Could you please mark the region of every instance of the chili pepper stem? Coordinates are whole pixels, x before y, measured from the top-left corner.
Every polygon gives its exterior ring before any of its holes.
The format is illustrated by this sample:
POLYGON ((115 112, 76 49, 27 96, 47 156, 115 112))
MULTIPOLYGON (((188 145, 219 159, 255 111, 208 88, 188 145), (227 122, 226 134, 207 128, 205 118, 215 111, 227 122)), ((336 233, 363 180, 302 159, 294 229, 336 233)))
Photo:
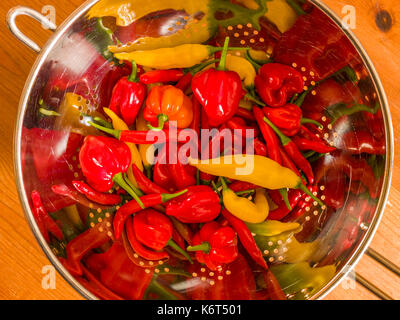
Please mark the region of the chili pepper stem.
POLYGON ((252 102, 253 102, 258 105, 264 107, 267 105, 265 104, 261 101, 254 97, 249 93, 248 92, 245 96, 246 99, 252 102))
POLYGON ((287 208, 288 208, 291 212, 292 208, 289 201, 288 194, 288 190, 286 189, 280 189, 279 191, 282 196, 283 199, 287 208))
POLYGON ((132 82, 136 82, 136 83, 138 82, 137 75, 137 65, 135 61, 132 61, 132 71, 129 77, 128 78, 129 81, 132 82))
POLYGON ((288 145, 291 141, 291 139, 282 133, 267 117, 264 117, 263 119, 274 131, 278 136, 281 141, 282 145, 284 146, 288 145))
POLYGON ((188 259, 191 264, 193 264, 193 260, 191 258, 188 254, 189 253, 185 252, 179 245, 178 246, 174 240, 170 239, 167 244, 168 245, 176 251, 181 254, 188 259))
POLYGON ((306 123, 314 124, 319 127, 322 128, 323 128, 323 125, 317 121, 316 121, 312 119, 306 118, 302 118, 301 120, 301 124, 308 124, 306 123))
POLYGON ((162 202, 166 202, 182 195, 186 193, 187 191, 188 193, 188 189, 186 189, 182 191, 177 193, 171 194, 162 194, 162 202))
POLYGON ((148 128, 151 130, 158 131, 162 131, 164 129, 165 123, 169 121, 169 120, 168 116, 164 114, 161 114, 157 116, 158 120, 158 127, 154 127, 150 124, 147 124, 148 128))
POLYGON ((123 177, 122 173, 118 173, 113 177, 113 181, 116 183, 126 191, 135 199, 142 209, 145 209, 145 207, 142 201, 141 201, 139 197, 129 185, 128 182, 127 184, 123 178, 123 177))
POLYGON ((190 74, 194 75, 207 67, 212 64, 216 63, 220 61, 220 59, 213 59, 213 60, 205 62, 205 63, 200 64, 193 66, 193 67, 186 70, 187 73, 192 73, 190 74))
POLYGON ((104 127, 108 128, 113 129, 113 127, 111 123, 99 117, 97 117, 93 118, 94 121, 98 123, 104 127))
POLYGON ((124 179, 127 183, 138 196, 140 197, 144 195, 144 193, 139 189, 134 186, 128 177, 127 174, 124 174, 124 179))
POLYGON ((161 299, 170 300, 178 300, 178 298, 170 292, 163 286, 157 282, 156 278, 158 277, 154 276, 153 279, 148 287, 146 291, 146 297, 148 293, 152 291, 158 294, 161 299))
POLYGON ((306 193, 309 196, 314 200, 317 201, 320 206, 323 207, 326 205, 317 197, 302 183, 300 183, 298 187, 295 189, 299 189, 306 193))
POLYGON ((93 122, 89 121, 88 123, 92 126, 99 130, 109 134, 113 136, 119 140, 120 140, 121 136, 121 131, 119 130, 112 129, 101 126, 93 122))
POLYGON ((202 244, 194 246, 189 246, 187 247, 187 251, 192 252, 201 251, 207 254, 210 252, 211 248, 210 244, 207 242, 203 242, 202 244))
POLYGON ((228 37, 225 38, 225 42, 224 44, 222 53, 220 62, 218 67, 217 70, 221 71, 225 71, 226 69, 226 61, 229 44, 230 38, 228 37))
POLYGON ((46 109, 44 108, 40 108, 39 111, 42 115, 49 116, 61 116, 61 114, 55 111, 46 109))
POLYGON ((249 189, 251 190, 238 191, 240 192, 235 192, 235 194, 239 196, 244 195, 251 194, 255 193, 255 190, 253 189, 249 189))

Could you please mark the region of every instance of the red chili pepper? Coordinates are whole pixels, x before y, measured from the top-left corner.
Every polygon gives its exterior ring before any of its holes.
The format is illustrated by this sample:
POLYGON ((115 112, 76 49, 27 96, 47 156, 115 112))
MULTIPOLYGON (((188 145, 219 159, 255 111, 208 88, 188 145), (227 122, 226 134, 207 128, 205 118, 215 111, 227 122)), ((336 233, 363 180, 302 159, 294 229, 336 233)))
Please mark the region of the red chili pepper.
POLYGON ((153 209, 147 209, 142 211, 133 217, 133 230, 138 241, 145 246, 154 250, 157 252, 163 249, 167 246, 169 246, 192 262, 190 256, 172 239, 173 233, 173 226, 169 218, 153 209))
MULTIPOLYGON (((114 218, 113 223, 115 238, 119 239, 122 233, 125 223, 126 219, 130 216, 135 214, 143 209, 137 202, 136 200, 132 200, 119 208, 116 213, 114 218)), ((140 198, 145 208, 156 206, 164 203, 170 200, 180 196, 187 192, 187 189, 176 194, 152 194, 143 196, 140 198)))
POLYGON ((166 211, 167 215, 172 216, 184 223, 205 223, 213 220, 218 216, 221 211, 220 199, 216 193, 208 186, 195 186, 189 187, 187 193, 169 202, 166 207, 166 211))
MULTIPOLYGON (((289 214, 291 210, 289 209, 285 203, 281 196, 281 200, 277 203, 276 202, 277 207, 275 210, 271 210, 268 216, 268 220, 281 220, 289 214)), ((304 193, 302 191, 298 190, 291 189, 288 196, 290 206, 293 210, 302 197, 304 193)))
POLYGON ((190 126, 190 129, 194 130, 197 134, 199 138, 200 135, 201 121, 201 109, 202 111, 201 105, 195 97, 193 96, 192 100, 193 110, 193 120, 190 126))
MULTIPOLYGON (((312 199, 306 194, 304 193, 303 192, 302 197, 298 203, 295 207, 290 213, 290 214, 283 218, 282 221, 285 222, 294 221, 301 217, 302 216, 307 212, 307 207, 311 207, 310 201, 311 203, 312 199)), ((308 186, 307 188, 313 193, 318 191, 318 187, 316 186, 308 186)))
POLYGON ((187 224, 182 223, 173 217, 170 217, 175 229, 181 236, 189 245, 192 245, 193 237, 193 232, 187 224))
POLYGON ((269 270, 263 273, 263 275, 264 281, 266 285, 268 296, 270 300, 287 300, 287 298, 279 283, 273 273, 269 270))
POLYGON ((49 215, 45 209, 42 202, 39 192, 33 190, 31 197, 33 205, 33 209, 32 211, 39 228, 44 238, 48 243, 50 241, 49 234, 50 233, 54 236, 60 241, 64 239, 64 236, 61 230, 57 224, 49 215))
POLYGON ((239 107, 236 113, 236 117, 237 116, 249 121, 256 121, 256 120, 252 111, 239 107))
POLYGON ((190 252, 196 252, 196 258, 198 262, 206 264, 208 268, 214 271, 226 264, 233 262, 238 257, 237 238, 236 232, 231 227, 221 227, 217 222, 213 221, 206 224, 200 229, 199 233, 196 234, 193 239, 193 246, 190 246, 186 249, 190 252))
POLYGON ((88 182, 93 188, 100 192, 106 192, 110 190, 115 182, 125 190, 143 207, 143 205, 135 192, 124 180, 123 175, 127 171, 131 164, 131 152, 128 146, 124 143, 112 138, 96 136, 87 136, 80 151, 79 158, 82 171, 88 182))
POLYGON ((177 189, 175 185, 174 186, 174 181, 169 168, 169 164, 167 162, 167 155, 168 145, 167 145, 161 150, 159 150, 158 158, 156 163, 153 168, 153 180, 155 184, 169 191, 169 192, 173 192, 177 189))
POLYGON ((184 93, 191 85, 191 84, 193 77, 192 73, 188 72, 181 78, 175 86, 177 88, 183 91, 184 93))
POLYGON ((212 68, 201 72, 195 75, 192 81, 192 90, 196 98, 202 105, 207 114, 210 125, 217 127, 224 123, 235 115, 238 109, 242 94, 242 84, 239 75, 235 72, 225 70, 226 57, 229 41, 228 37, 225 42, 224 49, 218 69, 212 68))
POLYGON ((369 154, 386 155, 386 146, 385 139, 376 140, 370 131, 362 129, 360 130, 351 130, 345 133, 340 139, 336 139, 335 143, 336 147, 352 154, 362 154, 364 153, 369 154))
POLYGON ((275 61, 289 65, 295 64, 299 68, 304 68, 304 75, 310 81, 319 81, 326 78, 335 72, 348 65, 350 61, 358 56, 348 38, 339 28, 336 24, 327 18, 326 14, 317 8, 314 8, 310 14, 301 15, 290 30, 283 34, 274 51, 274 57, 275 61))
POLYGON ((379 141, 384 138, 385 132, 383 117, 382 111, 378 109, 378 112, 374 114, 367 112, 362 112, 363 118, 366 122, 366 125, 369 129, 371 133, 374 137, 376 139, 379 141))
POLYGON ((281 107, 285 105, 290 97, 297 93, 303 92, 304 88, 304 81, 302 75, 296 70, 289 66, 276 63, 270 63, 263 66, 259 71, 259 75, 256 76, 255 81, 255 85, 260 96, 267 105, 271 107, 281 107))
POLYGON ((238 134, 240 138, 249 139, 253 139, 258 136, 259 132, 258 128, 254 127, 247 126, 245 120, 239 117, 233 117, 233 118, 227 121, 226 124, 228 128, 232 130, 234 134, 238 134), (245 130, 252 130, 252 134, 249 133, 245 130))
POLYGON ((171 69, 167 70, 155 70, 149 71, 145 73, 140 76, 140 82, 141 82, 147 85, 157 83, 163 83, 176 82, 180 80, 185 74, 182 69, 171 69))
POLYGON ((284 149, 290 158, 296 165, 299 169, 303 171, 306 176, 310 185, 314 183, 314 176, 312 168, 310 164, 304 157, 299 150, 296 145, 291 139, 286 136, 266 117, 264 117, 264 121, 270 126, 280 139, 284 149))
MULTIPOLYGON (((176 163, 170 163, 169 166, 170 174, 172 178, 174 186, 179 190, 195 185, 196 185, 196 174, 197 170, 191 173, 188 169, 188 165, 185 165, 181 163, 179 157, 176 159, 176 163)), ((178 149, 178 155, 179 153, 179 149, 178 149)))
POLYGON ((279 150, 279 142, 277 137, 271 127, 267 125, 263 119, 264 119, 264 114, 260 108, 254 106, 253 108, 253 112, 258 124, 267 146, 268 152, 268 157, 277 162, 280 164, 282 163, 281 158, 281 156, 279 150))
POLYGON ((229 222, 234 229, 237 233, 240 241, 243 246, 249 254, 252 259, 259 265, 265 269, 269 269, 263 257, 262 253, 258 247, 254 239, 252 234, 246 224, 241 220, 234 216, 225 209, 223 209, 222 214, 229 222))
POLYGON ((140 83, 137 77, 137 66, 135 62, 132 62, 132 72, 129 77, 125 77, 119 80, 115 86, 113 92, 109 108, 120 117, 121 117, 128 126, 130 126, 135 123, 138 113, 145 99, 147 92, 147 88, 144 84, 140 83))
POLYGON ((236 181, 234 182, 229 184, 229 189, 230 189, 235 192, 241 192, 249 190, 254 190, 260 188, 260 187, 250 183, 241 181, 236 181))
POLYGON ((165 194, 169 192, 156 184, 146 177, 144 173, 138 169, 138 167, 134 164, 132 164, 132 170, 136 181, 140 190, 145 194, 155 194, 159 193, 160 194, 165 194))
POLYGON ((332 152, 336 150, 336 148, 334 147, 328 146, 325 142, 321 141, 313 140, 309 140, 305 138, 302 138, 298 136, 294 136, 296 137, 292 137, 293 142, 294 142, 298 149, 302 151, 306 151, 310 150, 323 154, 332 152))
POLYGON ((72 181, 72 183, 76 190, 81 193, 85 195, 89 200, 105 205, 116 205, 120 203, 121 203, 121 198, 119 195, 106 193, 102 193, 98 192, 93 189, 88 185, 85 183, 81 181, 72 181))
POLYGON ((253 140, 254 146, 254 153, 257 155, 267 157, 268 151, 266 145, 259 140, 257 138, 253 140))
MULTIPOLYGON (((301 175, 298 169, 291 159, 284 150, 280 147, 279 148, 280 153, 282 160, 282 165, 285 167, 290 169, 294 172, 300 177, 301 177, 301 175)), ((302 180, 304 184, 303 177, 302 179, 302 180)))
MULTIPOLYGON (((325 202, 328 206, 337 210, 343 207, 345 199, 345 192, 347 189, 346 177, 343 172, 339 169, 332 168, 332 169, 326 172, 319 183, 319 185, 324 186, 323 193, 325 197, 325 202)), ((320 175, 318 171, 316 171, 316 176, 320 175)), ((354 185, 354 183, 351 184, 354 185)))

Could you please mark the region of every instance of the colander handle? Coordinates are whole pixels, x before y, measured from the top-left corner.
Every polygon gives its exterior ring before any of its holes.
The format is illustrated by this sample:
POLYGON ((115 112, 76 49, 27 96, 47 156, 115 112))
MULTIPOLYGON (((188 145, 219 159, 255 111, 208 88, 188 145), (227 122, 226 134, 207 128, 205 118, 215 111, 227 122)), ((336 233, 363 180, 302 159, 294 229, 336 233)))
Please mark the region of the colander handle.
POLYGON ((8 27, 13 35, 20 41, 34 51, 38 53, 41 51, 41 48, 32 40, 20 31, 16 23, 16 19, 18 16, 25 15, 31 17, 36 20, 40 22, 45 27, 53 31, 58 27, 47 18, 39 12, 28 7, 18 6, 13 8, 8 12, 6 20, 8 27))

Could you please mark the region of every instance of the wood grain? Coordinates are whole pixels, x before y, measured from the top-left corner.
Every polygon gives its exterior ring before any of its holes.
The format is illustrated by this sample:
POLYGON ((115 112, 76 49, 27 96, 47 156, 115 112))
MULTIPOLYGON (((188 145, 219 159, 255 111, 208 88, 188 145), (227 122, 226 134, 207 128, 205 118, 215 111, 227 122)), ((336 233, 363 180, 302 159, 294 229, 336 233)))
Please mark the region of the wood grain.
MULTIPOLYGON (((0 2, 0 33, 2 37, 0 48, 0 76, 1 80, 0 85, 1 108, 0 115, 0 149, 1 147, 0 159, 0 299, 83 299, 57 274, 56 289, 47 291, 42 288, 42 270, 49 262, 38 245, 24 217, 19 201, 13 175, 13 135, 17 112, 18 101, 28 74, 37 55, 14 39, 4 23, 4 17, 10 8, 17 5, 27 5, 40 12, 44 5, 53 5, 57 10, 57 24, 61 23, 83 0, 61 1, 50 0, 7 0, 0 2)), ((343 1, 333 0, 323 1, 331 7, 340 15, 344 5, 354 5, 357 9, 357 27, 354 31, 361 41, 372 59, 381 77, 389 99, 394 124, 400 120, 400 82, 395 80, 400 71, 400 57, 398 53, 400 46, 400 31, 396 22, 400 13, 400 2, 396 0, 347 0, 343 1), (375 24, 375 15, 379 9, 387 9, 393 17, 394 27, 387 33, 381 32, 375 24)), ((397 149, 393 183, 387 208, 381 225, 372 243, 373 248, 400 266, 400 244, 399 240, 400 230, 400 217, 397 213, 400 206, 400 163, 397 149)), ((400 281, 390 273, 384 270, 368 257, 363 257, 355 270, 395 298, 400 299, 400 281)), ((357 283, 355 288, 348 289, 340 284, 326 299, 375 299, 376 297, 357 283)), ((39 24, 28 18, 18 18, 18 23, 27 35, 43 46, 50 33, 42 29, 39 24)), ((394 126, 396 141, 400 135, 400 126, 394 126)))

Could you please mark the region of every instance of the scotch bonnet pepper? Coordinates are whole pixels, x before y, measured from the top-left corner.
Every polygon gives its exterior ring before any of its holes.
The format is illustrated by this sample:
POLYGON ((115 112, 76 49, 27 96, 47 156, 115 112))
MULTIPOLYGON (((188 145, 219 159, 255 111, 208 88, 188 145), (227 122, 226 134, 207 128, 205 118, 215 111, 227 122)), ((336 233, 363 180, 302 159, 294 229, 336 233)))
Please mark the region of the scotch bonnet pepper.
POLYGON ((255 85, 260 96, 267 105, 271 107, 282 107, 287 103, 288 99, 296 93, 301 93, 304 89, 304 81, 302 75, 296 70, 289 66, 276 63, 270 63, 265 65, 259 70, 259 74, 255 77, 255 85))
POLYGON ((237 238, 236 232, 231 227, 221 227, 216 221, 205 224, 193 238, 193 246, 188 246, 187 251, 192 252, 196 252, 196 258, 198 262, 206 264, 208 268, 214 271, 226 264, 233 262, 238 257, 237 238))
POLYGON ((217 218, 221 211, 220 199, 211 187, 203 185, 204 186, 193 186, 188 188, 188 192, 168 202, 166 209, 167 215, 172 216, 184 223, 202 223, 209 222, 217 218))

